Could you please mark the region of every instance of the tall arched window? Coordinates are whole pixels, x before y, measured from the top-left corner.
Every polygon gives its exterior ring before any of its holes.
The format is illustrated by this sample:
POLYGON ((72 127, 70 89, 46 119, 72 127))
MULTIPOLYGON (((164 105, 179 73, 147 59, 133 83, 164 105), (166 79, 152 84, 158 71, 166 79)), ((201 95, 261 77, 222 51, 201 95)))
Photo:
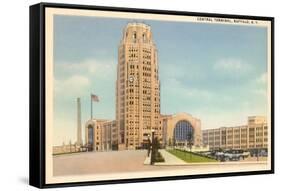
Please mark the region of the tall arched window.
POLYGON ((174 129, 174 137, 175 141, 178 141, 182 142, 187 141, 191 141, 193 140, 194 130, 194 129, 190 123, 191 122, 189 122, 185 120, 180 120, 182 121, 177 122, 176 127, 174 129))
POLYGON ((88 147, 89 151, 92 151, 93 150, 94 140, 94 127, 91 125, 89 125, 88 128, 88 147))
POLYGON ((136 42, 137 38, 137 33, 135 31, 133 34, 133 42, 136 42))
POLYGON ((146 34, 144 32, 142 36, 143 38, 143 42, 146 42, 146 34))

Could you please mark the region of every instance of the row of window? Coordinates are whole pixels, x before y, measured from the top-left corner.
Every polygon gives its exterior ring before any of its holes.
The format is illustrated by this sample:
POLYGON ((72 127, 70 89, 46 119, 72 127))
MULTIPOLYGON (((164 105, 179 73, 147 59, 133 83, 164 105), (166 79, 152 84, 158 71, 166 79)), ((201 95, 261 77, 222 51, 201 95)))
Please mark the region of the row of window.
POLYGON ((146 64, 147 65, 151 65, 151 61, 143 61, 144 66, 146 64))
POLYGON ((143 72, 143 76, 150 77, 151 77, 151 72, 143 72))
POLYGON ((127 49, 130 51, 128 52, 138 52, 138 49, 134 48, 129 47, 131 48, 127 49))
POLYGON ((138 58, 138 55, 136 54, 129 54, 129 58, 138 58))

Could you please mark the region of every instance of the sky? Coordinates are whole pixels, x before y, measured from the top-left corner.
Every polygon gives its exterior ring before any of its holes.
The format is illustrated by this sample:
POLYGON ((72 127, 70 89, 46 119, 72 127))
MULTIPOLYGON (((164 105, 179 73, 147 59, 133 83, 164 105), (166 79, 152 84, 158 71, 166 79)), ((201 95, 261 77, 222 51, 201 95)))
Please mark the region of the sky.
POLYGON ((54 145, 76 141, 77 123, 77 97, 81 97, 82 123, 83 130, 86 122, 90 117, 90 93, 98 95, 100 102, 93 102, 93 118, 115 119, 115 94, 116 72, 118 61, 117 49, 122 36, 122 32, 127 23, 137 21, 151 25, 154 41, 158 50, 158 61, 161 86, 161 114, 174 114, 180 112, 186 112, 201 120, 201 129, 217 128, 223 126, 243 125, 247 123, 247 117, 254 115, 267 115, 267 32, 265 27, 181 22, 173 22, 149 20, 131 20, 127 19, 55 15, 54 20, 54 133, 53 139, 54 145))

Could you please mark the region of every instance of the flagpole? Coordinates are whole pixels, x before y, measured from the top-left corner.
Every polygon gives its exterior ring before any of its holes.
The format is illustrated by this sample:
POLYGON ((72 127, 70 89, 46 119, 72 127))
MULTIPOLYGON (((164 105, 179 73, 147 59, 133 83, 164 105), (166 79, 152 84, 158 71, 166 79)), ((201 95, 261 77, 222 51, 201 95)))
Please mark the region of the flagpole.
POLYGON ((90 98, 91 104, 91 119, 93 119, 93 107, 92 94, 90 98))

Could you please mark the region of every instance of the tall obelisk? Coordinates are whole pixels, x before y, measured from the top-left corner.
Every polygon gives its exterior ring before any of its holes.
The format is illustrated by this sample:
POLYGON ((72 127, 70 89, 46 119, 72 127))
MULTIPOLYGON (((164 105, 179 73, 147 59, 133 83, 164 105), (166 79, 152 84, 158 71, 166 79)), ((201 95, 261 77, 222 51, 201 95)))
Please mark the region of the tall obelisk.
POLYGON ((82 135, 81 120, 81 102, 79 96, 77 99, 77 145, 81 145, 83 144, 82 139, 82 135))

